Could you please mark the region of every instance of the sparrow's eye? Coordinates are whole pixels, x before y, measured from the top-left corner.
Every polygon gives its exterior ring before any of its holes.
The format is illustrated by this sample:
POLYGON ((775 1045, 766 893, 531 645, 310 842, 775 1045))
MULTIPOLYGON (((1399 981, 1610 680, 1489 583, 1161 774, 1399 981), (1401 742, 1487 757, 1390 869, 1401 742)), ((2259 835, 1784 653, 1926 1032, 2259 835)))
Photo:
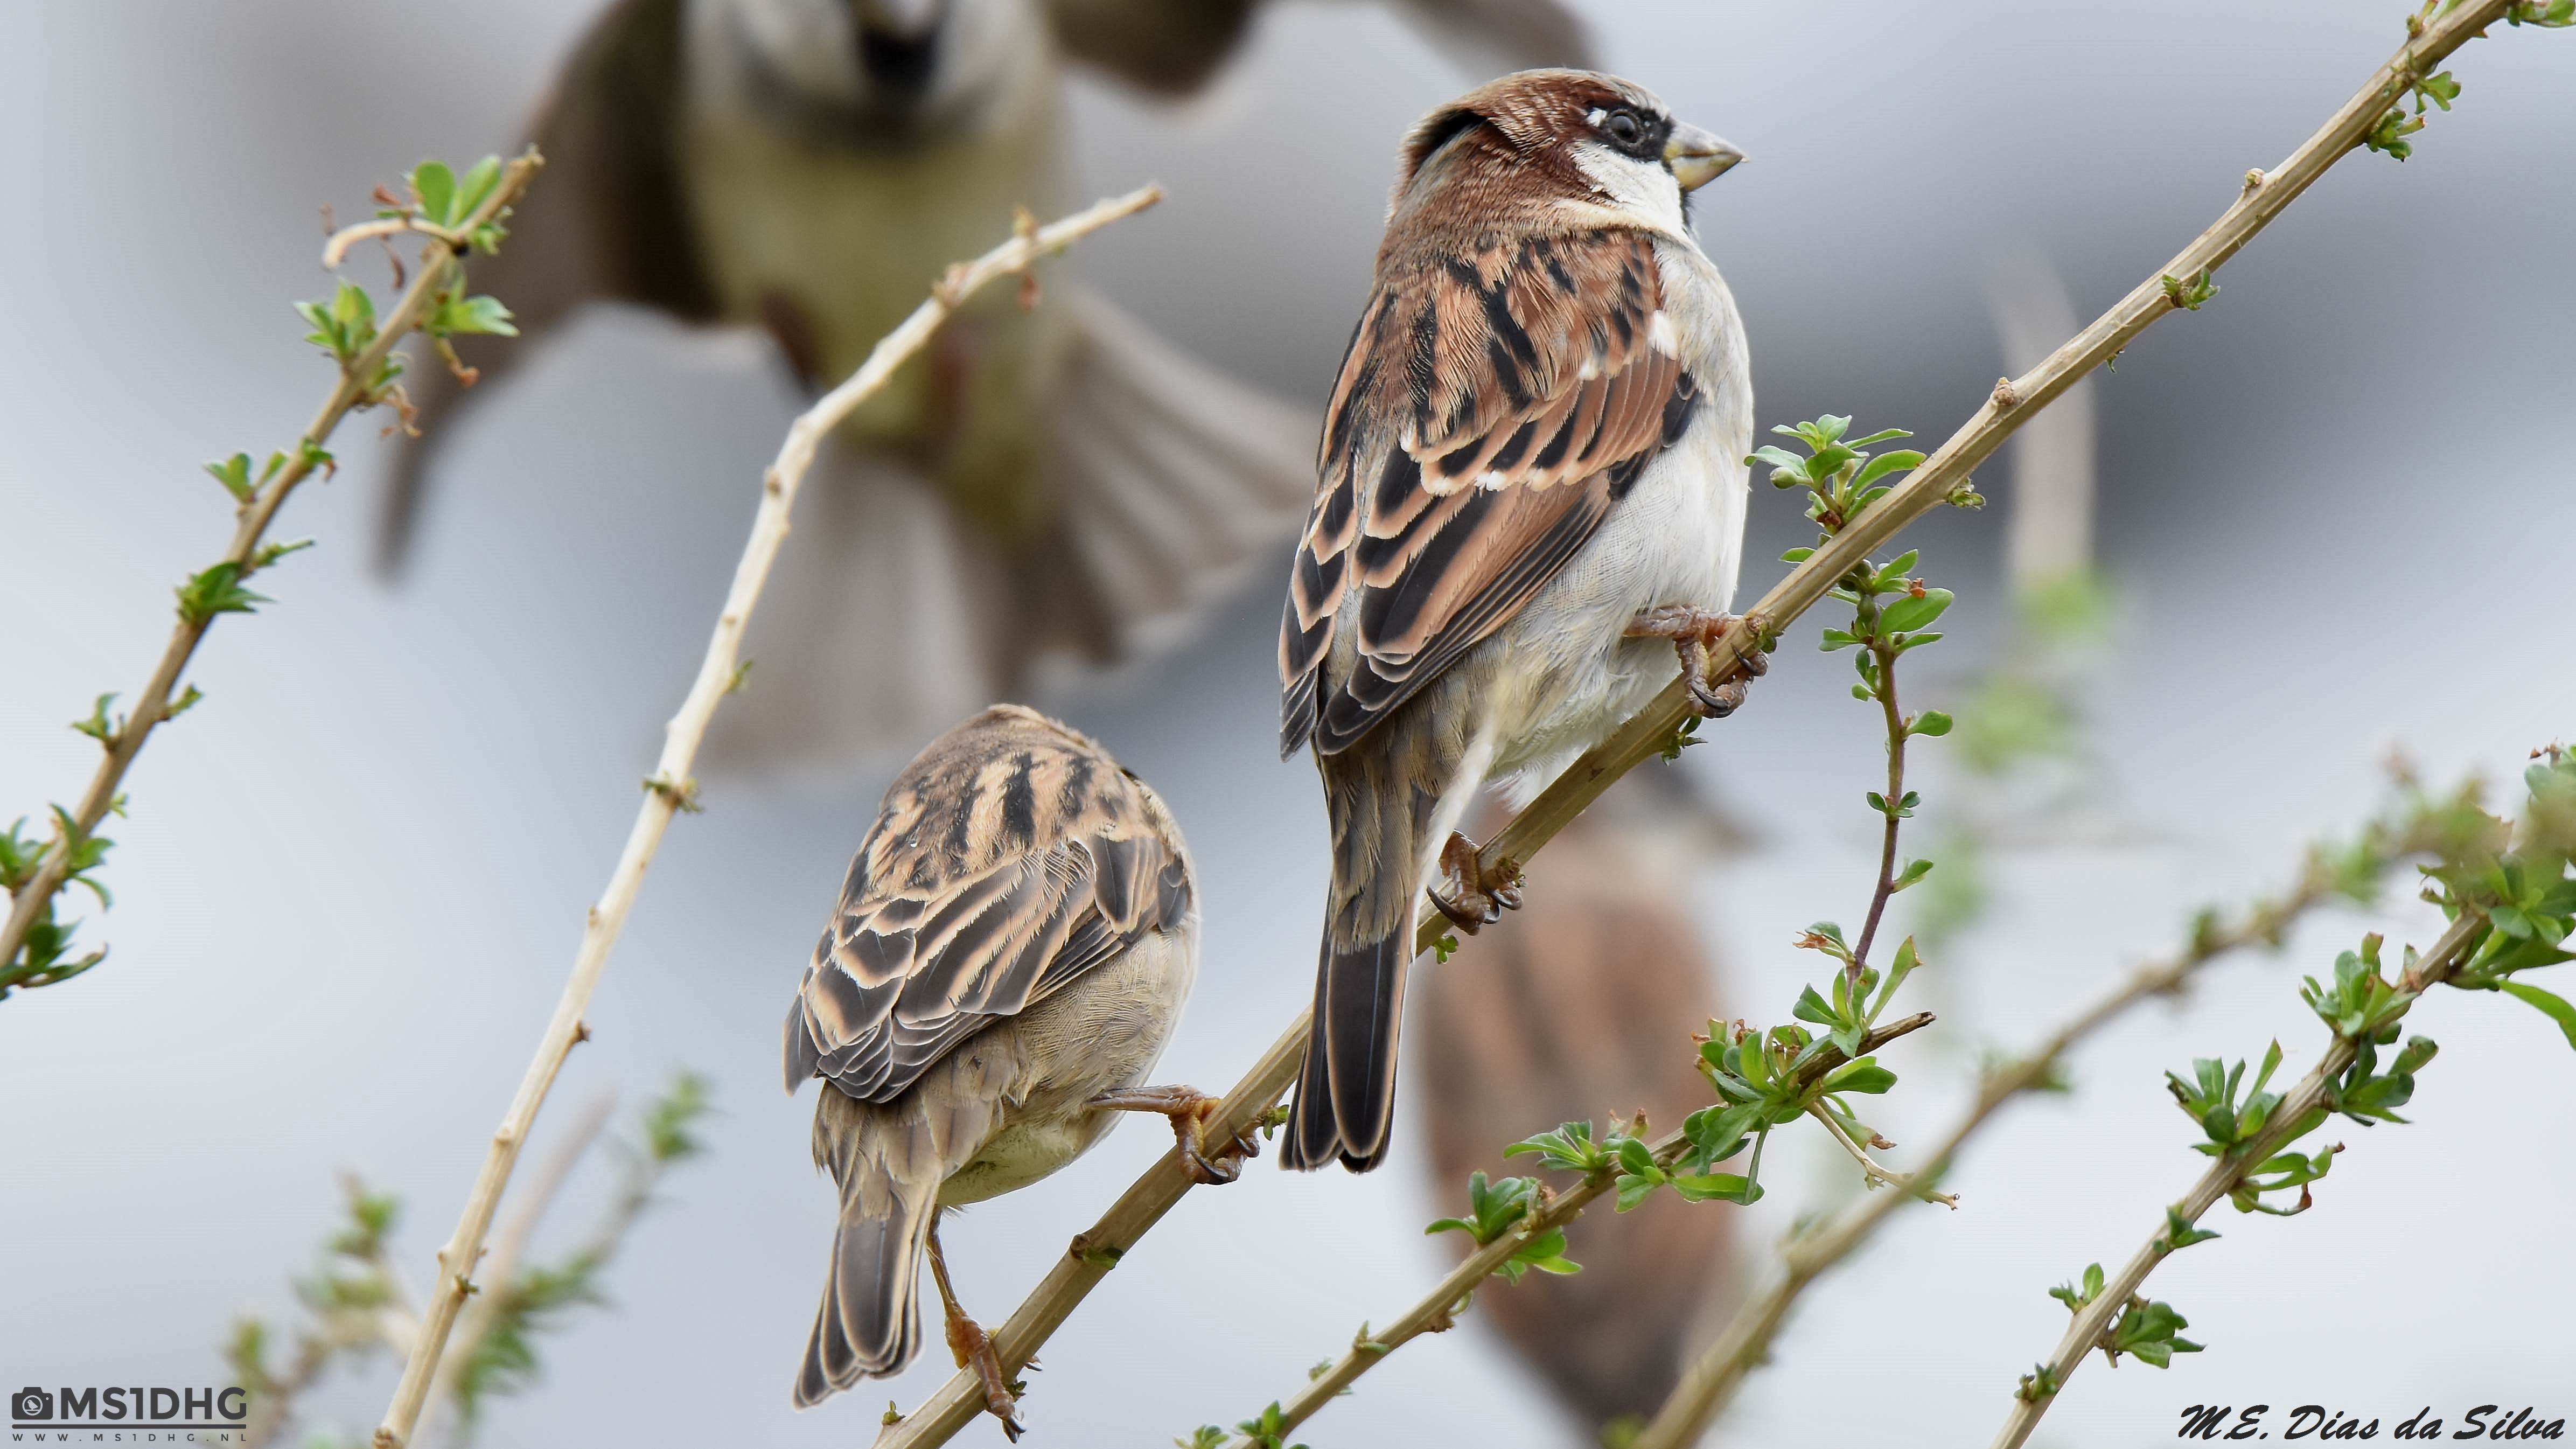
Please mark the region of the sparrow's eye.
POLYGON ((1624 109, 1612 112, 1602 123, 1602 130, 1617 144, 1624 147, 1635 145, 1641 138, 1644 132, 1643 122, 1634 112, 1624 109))

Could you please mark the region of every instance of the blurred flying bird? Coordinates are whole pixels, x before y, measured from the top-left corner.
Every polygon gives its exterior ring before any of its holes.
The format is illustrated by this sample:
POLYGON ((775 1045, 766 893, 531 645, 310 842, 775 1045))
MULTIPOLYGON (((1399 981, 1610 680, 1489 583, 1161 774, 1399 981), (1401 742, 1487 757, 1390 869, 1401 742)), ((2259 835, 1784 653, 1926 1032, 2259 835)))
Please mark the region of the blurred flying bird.
POLYGON ((958 1306, 936 1229, 940 1213, 1033 1184, 1090 1149, 1122 1109, 1167 1113, 1195 1176, 1229 1181, 1253 1144, 1239 1141, 1211 1159, 1195 1149, 1196 1128, 1213 1101, 1185 1088, 1142 1087, 1178 1017, 1195 975, 1198 923, 1192 867, 1181 833, 1158 796, 1088 739, 1026 708, 996 705, 937 738, 897 777, 858 852, 785 1024, 784 1069, 789 1091, 822 1076, 812 1152, 838 1185, 841 1205, 829 1276, 793 1399, 801 1407, 908 1366, 920 1346, 915 1270, 926 1250, 945 1310, 947 1339, 959 1365, 977 1370, 988 1407, 1016 1438, 1015 1393, 984 1333, 958 1306))
POLYGON ((1699 708, 1724 715, 1741 702, 1742 682, 1711 689, 1701 668, 1736 584, 1752 419, 1748 348, 1731 294, 1689 231, 1686 196, 1742 159, 1718 137, 1676 121, 1651 93, 1613 76, 1564 70, 1516 73, 1429 115, 1408 138, 1372 289, 1328 406, 1316 496, 1293 568, 1280 642, 1283 758, 1311 742, 1323 780, 1334 851, 1310 1038, 1282 1160, 1294 1168, 1373 1168, 1388 1146, 1402 989, 1424 886, 1439 865, 1455 876, 1453 896, 1433 900, 1468 931, 1517 899, 1509 881, 1480 879, 1472 847, 1453 833, 1472 795, 1489 779, 1540 785, 1644 705, 1670 679, 1678 646, 1699 708))
MULTIPOLYGON (((1211 77, 1248 33, 1258 0, 618 0, 578 44, 531 129, 549 172, 517 214, 510 247, 477 264, 476 284, 508 302, 531 341, 592 301, 638 305, 686 322, 763 328, 807 389, 835 384, 920 301, 943 268, 1008 236, 1018 206, 1050 215, 1066 202, 1065 71, 1079 61, 1161 95, 1187 94, 1211 77)), ((753 634, 758 685, 721 720, 710 744, 714 764, 843 776, 873 748, 912 746, 943 722, 1012 689, 1041 655, 1106 666, 1146 657, 1184 639, 1265 550, 1290 535, 1311 492, 1313 421, 1201 366, 1092 296, 1061 283, 1033 310, 1000 289, 971 303, 834 437, 753 634)), ((1452 38, 1552 64, 1583 48, 1582 30, 1553 0, 1410 0, 1415 17, 1452 38)), ((459 385, 444 367, 422 366, 410 378, 425 435, 401 453, 382 512, 376 559, 388 575, 406 560, 459 385)), ((523 353, 466 338, 459 353, 489 381, 523 353)))
MULTIPOLYGON (((1436 1197, 1445 1202, 1476 1169, 1495 1177, 1529 1172, 1529 1158, 1504 1158, 1504 1146, 1571 1120, 1625 1123, 1641 1110, 1659 1133, 1713 1101, 1687 1035, 1721 1014, 1711 962, 1679 900, 1691 864, 1706 858, 1704 820, 1691 805, 1662 799, 1684 772, 1650 765, 1631 774, 1549 844, 1544 878, 1510 931, 1468 940, 1420 988, 1415 1052, 1436 1197)), ((1711 1306, 1738 1285, 1733 1209, 1657 1193, 1612 1223, 1596 1212, 1568 1225, 1569 1256, 1584 1264, 1578 1275, 1533 1274, 1510 1288, 1478 1294, 1478 1312, 1588 1429, 1655 1412, 1671 1390, 1711 1306)))

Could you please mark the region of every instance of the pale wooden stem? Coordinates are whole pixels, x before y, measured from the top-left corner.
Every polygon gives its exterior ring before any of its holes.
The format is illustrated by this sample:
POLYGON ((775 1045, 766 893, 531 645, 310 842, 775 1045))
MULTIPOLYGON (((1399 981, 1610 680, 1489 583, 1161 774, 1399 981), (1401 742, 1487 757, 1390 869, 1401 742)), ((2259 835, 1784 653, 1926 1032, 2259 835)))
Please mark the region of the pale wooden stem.
POLYGON ((764 478, 754 523, 694 683, 667 728, 665 742, 641 808, 603 894, 590 910, 569 978, 529 1068, 490 1146, 452 1238, 438 1255, 440 1268, 421 1333, 372 1442, 380 1449, 400 1449, 414 1429, 462 1305, 475 1289, 471 1280, 499 1201, 530 1128, 573 1044, 587 1033, 581 1020, 642 884, 642 880, 675 813, 694 802, 693 764, 712 716, 735 682, 741 640, 786 536, 795 499, 823 438, 880 388, 968 296, 996 278, 1024 273, 1034 261, 1162 199, 1160 187, 1149 186, 1039 229, 1023 224, 1016 236, 974 261, 953 268, 933 286, 933 295, 881 341, 857 370, 794 421, 764 478))

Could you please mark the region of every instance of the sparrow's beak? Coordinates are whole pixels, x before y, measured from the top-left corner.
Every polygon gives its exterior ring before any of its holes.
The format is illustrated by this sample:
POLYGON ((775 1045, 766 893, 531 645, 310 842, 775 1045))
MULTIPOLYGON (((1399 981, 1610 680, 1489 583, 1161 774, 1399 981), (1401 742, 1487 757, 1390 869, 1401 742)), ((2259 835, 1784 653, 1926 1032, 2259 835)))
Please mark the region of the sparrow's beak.
POLYGON ((1700 128, 1685 123, 1676 125, 1664 151, 1664 159, 1684 192, 1692 191, 1714 179, 1744 159, 1743 154, 1726 141, 1700 128))

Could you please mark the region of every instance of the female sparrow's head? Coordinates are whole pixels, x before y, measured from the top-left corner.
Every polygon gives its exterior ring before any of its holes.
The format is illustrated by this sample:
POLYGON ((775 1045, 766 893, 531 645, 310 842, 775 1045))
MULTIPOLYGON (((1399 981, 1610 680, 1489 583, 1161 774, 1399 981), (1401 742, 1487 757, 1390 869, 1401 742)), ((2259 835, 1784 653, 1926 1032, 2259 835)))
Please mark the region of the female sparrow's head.
POLYGON ((1744 159, 1737 149, 1707 131, 1677 120, 1658 97, 1630 81, 1594 71, 1527 70, 1500 78, 1429 114, 1408 137, 1392 210, 1400 213, 1429 192, 1461 184, 1482 192, 1575 201, 1630 210, 1680 227, 1687 195, 1744 159))

